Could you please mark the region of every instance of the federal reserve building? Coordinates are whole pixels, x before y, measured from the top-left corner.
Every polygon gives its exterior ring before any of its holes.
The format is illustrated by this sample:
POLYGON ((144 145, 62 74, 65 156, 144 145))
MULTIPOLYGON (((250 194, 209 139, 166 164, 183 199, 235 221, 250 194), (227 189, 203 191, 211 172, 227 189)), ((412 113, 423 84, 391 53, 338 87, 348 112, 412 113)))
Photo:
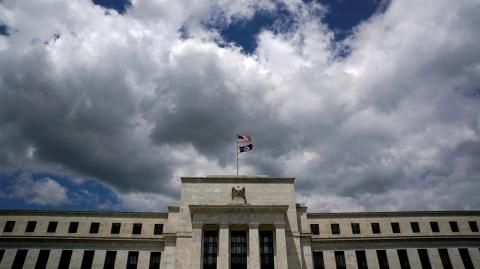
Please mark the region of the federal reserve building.
POLYGON ((411 268, 480 269, 480 235, 479 231, 480 211, 436 211, 325 213, 296 202, 294 178, 281 178, 262 176, 206 176, 206 177, 181 177, 181 197, 180 202, 168 205, 168 212, 152 212, 36 211, 0 210, 0 268, 106 268, 219 269, 354 269, 404 269, 411 268))

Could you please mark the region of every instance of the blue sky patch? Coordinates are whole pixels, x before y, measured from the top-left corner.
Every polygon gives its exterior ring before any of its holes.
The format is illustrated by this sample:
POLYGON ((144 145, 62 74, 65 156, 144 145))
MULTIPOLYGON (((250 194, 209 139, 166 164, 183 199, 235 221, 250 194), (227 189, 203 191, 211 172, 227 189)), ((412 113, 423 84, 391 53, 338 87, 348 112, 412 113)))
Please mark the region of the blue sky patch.
POLYGON ((7 36, 9 36, 10 35, 8 26, 4 25, 0 25, 0 35, 7 36))
POLYGON ((94 4, 102 6, 109 9, 113 9, 117 11, 118 13, 123 14, 131 5, 131 4, 130 0, 92 0, 94 4))

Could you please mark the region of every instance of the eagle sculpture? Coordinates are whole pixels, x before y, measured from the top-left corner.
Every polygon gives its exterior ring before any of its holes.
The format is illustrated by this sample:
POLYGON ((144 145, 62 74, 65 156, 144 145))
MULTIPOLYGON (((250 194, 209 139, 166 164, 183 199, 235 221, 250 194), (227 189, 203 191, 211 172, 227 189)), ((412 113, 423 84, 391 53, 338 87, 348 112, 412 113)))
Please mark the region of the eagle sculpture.
POLYGON ((241 198, 245 200, 245 187, 241 188, 239 187, 241 186, 236 186, 238 187, 233 187, 232 190, 232 199, 241 198))

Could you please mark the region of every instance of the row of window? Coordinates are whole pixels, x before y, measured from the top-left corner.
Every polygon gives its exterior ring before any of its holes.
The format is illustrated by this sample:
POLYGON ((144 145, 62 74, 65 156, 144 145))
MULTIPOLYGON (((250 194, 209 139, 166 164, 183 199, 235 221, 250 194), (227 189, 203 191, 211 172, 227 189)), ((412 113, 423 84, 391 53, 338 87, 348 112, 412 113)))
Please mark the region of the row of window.
MULTIPOLYGON (((46 269, 51 250, 45 249, 39 250, 39 252, 34 269, 46 269)), ((22 269, 25 262, 28 250, 24 249, 19 249, 17 251, 12 264, 12 269, 22 269)), ((54 265, 59 269, 67 269, 69 268, 73 250, 62 250, 58 265, 54 265)), ((84 250, 83 256, 80 269, 91 269, 95 252, 94 250, 84 250)), ((117 251, 107 251, 105 256, 103 268, 106 269, 114 269, 117 251)), ((135 269, 137 268, 139 252, 137 251, 129 251, 127 260, 126 269, 135 269)), ((161 252, 151 252, 150 254, 149 269, 159 269, 160 267, 161 252)), ((0 250, 0 263, 1 265, 5 251, 6 250, 0 250)))
MULTIPOLYGON (((411 269, 411 267, 407 252, 405 249, 398 249, 397 253, 401 269, 411 269)), ((474 269, 474 267, 468 249, 464 248, 458 248, 465 269, 474 269)), ((417 249, 418 252, 422 269, 433 269, 428 255, 427 249, 417 249)), ((439 256, 444 269, 453 269, 452 263, 449 256, 447 249, 438 249, 439 256)), ((368 269, 368 265, 365 252, 364 250, 357 250, 355 252, 358 269, 368 269)), ((386 250, 376 250, 379 268, 382 269, 389 269, 389 264, 386 252, 386 250)), ((334 251, 335 261, 337 269, 347 269, 346 264, 344 251, 334 251)), ((314 269, 324 269, 325 267, 324 263, 323 252, 319 251, 314 251, 313 253, 314 269)))
MULTIPOLYGON (((331 234, 341 234, 340 227, 339 223, 332 223, 331 226, 331 234)), ((352 234, 361 234, 360 227, 360 223, 351 223, 352 234)), ((392 233, 401 233, 400 226, 399 222, 391 222, 392 233)), ((420 233, 420 227, 418 222, 410 222, 411 229, 413 233, 420 233)), ((380 224, 378 223, 371 223, 372 233, 376 234, 381 233, 380 224)), ((469 221, 468 223, 472 232, 480 232, 476 221, 469 221)), ((458 222, 454 221, 450 221, 449 224, 452 232, 459 232, 458 222)), ((311 233, 315 235, 320 234, 319 224, 311 224, 311 233)), ((430 222, 431 231, 436 233, 440 232, 438 222, 430 222)))
MULTIPOLYGON (((37 221, 28 221, 26 227, 25 232, 33 233, 36 229, 37 221)), ((57 221, 50 221, 47 227, 47 233, 55 233, 57 229, 58 223, 57 221)), ((15 225, 16 221, 6 221, 3 232, 13 232, 15 225)), ((142 223, 134 223, 132 227, 132 234, 142 234, 142 223)), ((90 225, 90 233, 95 234, 99 232, 100 226, 100 222, 92 222, 90 225)), ((68 233, 77 233, 79 224, 79 222, 70 222, 69 224, 68 233)), ((119 234, 121 229, 121 223, 112 223, 111 228, 111 234, 119 234)), ((154 227, 154 232, 153 230, 154 235, 158 235, 163 233, 163 224, 155 224, 154 227)))

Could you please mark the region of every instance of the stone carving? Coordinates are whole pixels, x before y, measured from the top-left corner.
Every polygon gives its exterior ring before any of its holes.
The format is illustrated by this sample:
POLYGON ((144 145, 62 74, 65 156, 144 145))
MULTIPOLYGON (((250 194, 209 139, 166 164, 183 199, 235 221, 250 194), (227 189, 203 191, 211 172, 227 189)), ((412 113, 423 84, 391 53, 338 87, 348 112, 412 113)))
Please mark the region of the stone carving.
POLYGON ((245 187, 241 188, 240 186, 237 186, 232 188, 232 200, 242 199, 243 203, 244 202, 246 201, 245 192, 245 187))

